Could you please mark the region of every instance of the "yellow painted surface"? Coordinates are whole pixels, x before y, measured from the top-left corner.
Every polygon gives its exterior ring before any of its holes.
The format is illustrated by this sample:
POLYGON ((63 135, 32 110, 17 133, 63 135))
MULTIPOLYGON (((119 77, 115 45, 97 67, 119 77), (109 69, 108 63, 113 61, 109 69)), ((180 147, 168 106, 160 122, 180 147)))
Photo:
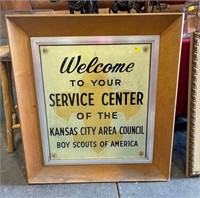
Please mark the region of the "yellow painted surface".
POLYGON ((107 159, 118 158, 116 159, 127 158, 131 159, 140 158, 144 158, 146 153, 147 131, 148 95, 149 86, 150 56, 151 48, 150 44, 124 44, 120 45, 84 45, 62 46, 42 46, 40 47, 46 108, 47 119, 51 159, 107 159), (134 62, 134 67, 128 69, 129 72, 109 71, 109 67, 116 65, 116 63, 122 63, 126 66, 134 62), (132 133, 131 128, 135 126, 141 129, 142 134, 126 134, 128 129, 132 133), (99 60, 95 62, 89 70, 85 71, 91 60, 97 56, 99 60), (71 73, 64 72, 69 64, 71 60, 72 62, 70 69, 71 73), (101 70, 107 63, 111 63, 103 73, 101 70), (98 73, 93 72, 94 68, 101 63, 96 70, 98 73), (116 97, 123 97, 122 101, 116 99, 116 97), (81 60, 77 65, 78 56, 81 60), (60 72, 62 63, 63 63, 62 73, 60 72), (64 130, 64 135, 60 135, 62 130, 64 130), (67 57, 65 65, 63 61, 67 57), (82 102, 79 100, 82 96, 82 102), (79 67, 82 63, 81 70, 79 67), (141 93, 143 97, 141 100, 141 93), (79 74, 77 69, 79 68, 79 74))

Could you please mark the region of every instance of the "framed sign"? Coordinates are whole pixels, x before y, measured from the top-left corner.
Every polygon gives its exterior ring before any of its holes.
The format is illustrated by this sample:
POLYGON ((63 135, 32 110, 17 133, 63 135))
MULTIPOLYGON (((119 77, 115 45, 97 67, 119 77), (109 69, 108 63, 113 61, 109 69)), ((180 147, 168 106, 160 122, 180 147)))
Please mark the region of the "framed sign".
POLYGON ((26 162, 28 179, 29 183, 58 183, 91 182, 133 181, 164 181, 169 179, 170 171, 172 142, 174 123, 179 57, 182 27, 182 14, 177 14, 103 15, 40 15, 13 15, 7 16, 7 22, 14 72, 26 162), (173 48, 168 44, 173 42, 173 48))
POLYGON ((35 37, 31 38, 32 42, 35 75, 37 95, 39 107, 40 122, 40 126, 42 134, 44 159, 46 165, 52 164, 101 164, 118 163, 122 164, 131 163, 152 163, 154 128, 157 73, 159 41, 159 36, 105 36, 103 37, 77 37, 51 38, 35 37))
POLYGON ((189 81, 188 102, 188 115, 187 146, 187 168, 186 170, 187 176, 195 176, 200 175, 200 124, 199 120, 200 116, 200 76, 199 72, 200 64, 200 32, 196 32, 192 34, 191 41, 191 47, 190 62, 189 81))

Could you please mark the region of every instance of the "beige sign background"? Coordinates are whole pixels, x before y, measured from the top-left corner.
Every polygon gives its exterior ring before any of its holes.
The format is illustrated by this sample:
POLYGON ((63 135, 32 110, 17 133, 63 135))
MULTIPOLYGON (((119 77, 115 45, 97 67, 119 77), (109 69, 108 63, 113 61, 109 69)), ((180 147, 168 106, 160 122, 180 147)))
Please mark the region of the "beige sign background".
POLYGON ((49 147, 52 160, 65 159, 81 159, 128 158, 132 159, 137 158, 144 158, 146 154, 148 101, 151 44, 121 44, 119 45, 85 45, 63 46, 41 46, 40 48, 46 108, 46 112, 48 129, 49 147), (108 70, 119 63, 130 68, 122 72, 118 70, 108 70), (84 69, 79 71, 78 67, 82 64, 81 68, 87 68, 92 59, 96 58, 93 65, 90 70, 84 71, 84 69), (106 64, 110 64, 106 71, 101 71, 106 64), (94 71, 92 70, 99 64, 98 69, 94 71), (66 68, 70 68, 69 72, 66 68))

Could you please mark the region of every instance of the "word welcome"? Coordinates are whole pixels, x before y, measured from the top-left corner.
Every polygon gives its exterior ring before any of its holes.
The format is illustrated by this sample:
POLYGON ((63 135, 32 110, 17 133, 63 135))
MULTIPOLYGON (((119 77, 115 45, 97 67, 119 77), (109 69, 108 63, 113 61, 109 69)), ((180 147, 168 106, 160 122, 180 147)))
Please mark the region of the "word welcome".
POLYGON ((61 74, 66 73, 71 73, 76 72, 80 74, 87 73, 102 73, 100 72, 107 73, 114 73, 121 72, 119 73, 126 72, 130 72, 132 71, 135 64, 132 62, 126 65, 126 63, 117 63, 113 64, 109 63, 103 63, 99 62, 99 58, 98 57, 94 57, 88 64, 84 63, 81 63, 81 55, 80 55, 76 58, 77 57, 72 57, 69 61, 69 57, 65 57, 60 67, 60 72, 61 74))

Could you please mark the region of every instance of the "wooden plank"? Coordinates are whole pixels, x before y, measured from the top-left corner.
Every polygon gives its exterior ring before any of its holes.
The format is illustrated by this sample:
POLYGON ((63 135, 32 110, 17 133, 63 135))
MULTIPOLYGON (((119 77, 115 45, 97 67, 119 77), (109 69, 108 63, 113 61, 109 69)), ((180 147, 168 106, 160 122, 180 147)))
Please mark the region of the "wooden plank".
POLYGON ((29 0, 26 1, 22 0, 10 0, 4 1, 4 0, 0 2, 0 4, 1 10, 6 11, 10 10, 11 12, 11 10, 20 11, 28 11, 32 10, 31 4, 29 0))
POLYGON ((156 116, 155 135, 157 139, 154 145, 156 152, 154 150, 155 161, 158 166, 156 167, 167 175, 170 171, 171 154, 166 155, 163 160, 158 160, 162 157, 163 153, 167 153, 168 149, 172 148, 174 127, 176 98, 177 94, 177 85, 179 74, 179 67, 175 67, 180 63, 180 44, 182 40, 181 34, 182 30, 183 22, 181 18, 178 19, 162 33, 160 39, 160 49, 159 64, 158 77, 157 92, 156 115, 160 116, 156 116), (170 44, 173 40, 173 51, 171 48, 170 44), (167 107, 162 109, 162 106, 167 107), (165 168, 169 166, 169 169, 165 168))
POLYGON ((29 178, 29 182, 33 184, 36 183, 71 183, 92 182, 109 182, 132 181, 167 181, 168 179, 156 168, 151 165, 87 165, 83 166, 54 166, 44 167, 34 178, 29 178))
POLYGON ((25 0, 12 0, 13 8, 13 10, 18 11, 31 11, 32 9, 31 4, 29 0, 23 1, 25 0))
POLYGON ((55 3, 56 2, 51 2, 47 0, 30 0, 31 5, 33 9, 43 9, 58 10, 66 10, 68 9, 68 5, 66 1, 65 0, 61 0, 55 3))
POLYGON ((178 14, 159 14, 155 15, 149 14, 117 14, 119 15, 111 14, 105 14, 97 15, 99 14, 87 15, 63 15, 39 14, 34 16, 34 20, 31 15, 13 15, 12 20, 15 23, 29 35, 32 36, 81 36, 85 36, 89 35, 93 36, 104 35, 130 35, 128 34, 137 35, 147 35, 151 34, 153 35, 162 33, 175 19, 181 16, 178 14), (146 22, 146 25, 141 25, 143 20, 146 22), (86 24, 76 25, 80 24, 80 20, 86 24), (117 19, 113 20, 114 16, 117 19), (84 31, 80 31, 84 28, 84 31), (20 18, 23 17, 23 20, 20 18), (129 22, 132 21, 132 24, 129 22), (154 23, 151 22, 154 21, 154 23))
POLYGON ((11 0, 5 0, 7 1, 3 0, 0 2, 0 7, 2 11, 4 11, 13 10, 13 6, 11 0))
POLYGON ((1 73, 2 83, 3 96, 5 113, 6 123, 7 144, 7 150, 10 154, 11 153, 14 151, 14 140, 12 126, 12 111, 14 107, 13 102, 12 88, 10 76, 11 69, 11 65, 7 65, 10 63, 4 62, 5 63, 0 62, 0 69, 1 73))
POLYGON ((40 129, 38 120, 37 99, 36 101, 35 85, 33 73, 33 68, 31 56, 30 40, 28 35, 25 34, 22 29, 19 28, 13 23, 8 22, 8 27, 9 31, 14 33, 9 35, 9 39, 12 44, 10 46, 12 57, 14 77, 15 79, 16 93, 18 101, 19 114, 22 134, 22 138, 24 142, 23 146, 24 146, 25 159, 27 167, 27 178, 32 177, 38 173, 42 169, 43 165, 43 158, 41 144, 40 129))

